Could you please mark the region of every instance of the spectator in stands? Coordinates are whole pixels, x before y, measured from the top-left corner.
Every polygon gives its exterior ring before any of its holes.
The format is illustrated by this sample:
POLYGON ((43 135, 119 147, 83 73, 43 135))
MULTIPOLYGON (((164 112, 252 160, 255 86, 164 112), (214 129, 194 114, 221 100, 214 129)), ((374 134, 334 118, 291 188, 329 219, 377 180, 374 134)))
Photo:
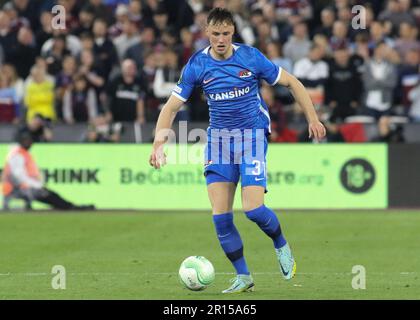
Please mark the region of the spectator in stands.
MULTIPOLYGON (((243 1, 239 0, 235 0, 231 1, 225 1, 227 9, 232 12, 235 25, 235 31, 237 34, 236 38, 240 38, 242 42, 248 45, 254 45, 256 39, 255 38, 253 31, 248 22, 246 15, 247 10, 243 1)), ((274 9, 273 14, 274 16, 274 9)))
POLYGON ((332 36, 332 30, 333 24, 335 20, 335 12, 333 8, 331 7, 325 7, 321 12, 321 26, 317 27, 314 32, 314 35, 318 34, 322 34, 329 38, 332 36))
MULTIPOLYGON (((294 31, 295 26, 301 23, 305 23, 307 27, 308 25, 308 21, 305 21, 302 16, 297 15, 299 14, 294 13, 287 18, 287 23, 283 24, 277 24, 279 29, 280 34, 279 36, 279 40, 282 44, 286 43, 293 34, 293 29, 294 31)), ((266 14, 264 11, 264 18, 266 14)), ((308 35, 310 35, 309 33, 308 31, 308 35)))
POLYGON ((153 92, 153 85, 156 72, 157 68, 157 63, 158 57, 162 57, 163 60, 163 54, 158 52, 155 53, 154 51, 147 51, 149 52, 145 52, 144 59, 144 64, 142 69, 141 69, 143 74, 145 77, 145 81, 147 85, 147 91, 149 92, 153 92))
MULTIPOLYGON (((55 77, 54 77, 48 73, 48 65, 46 61, 43 57, 38 56, 35 61, 35 62, 34 66, 38 66, 43 69, 45 70, 45 76, 47 80, 52 82, 55 83, 55 77)), ((24 88, 27 88, 28 84, 33 81, 31 74, 29 74, 29 76, 25 79, 24 84, 24 88)))
POLYGON ((410 6, 409 1, 395 0, 388 0, 387 4, 386 9, 381 12, 378 16, 378 20, 384 21, 389 25, 388 29, 390 29, 392 35, 396 35, 398 32, 401 23, 407 22, 413 25, 416 23, 415 18, 409 10, 410 6))
POLYGON ((114 21, 112 14, 112 13, 107 7, 107 6, 102 3, 102 0, 89 0, 85 7, 92 11, 95 18, 99 18, 103 19, 107 21, 108 25, 112 24, 114 21))
POLYGON ((286 21, 288 16, 293 14, 297 14, 307 20, 311 19, 313 14, 311 5, 309 1, 305 0, 281 0, 279 1, 275 1, 276 5, 276 12, 278 21, 286 21))
POLYGON ((168 22, 169 14, 166 7, 164 5, 162 1, 158 6, 156 10, 153 11, 153 25, 156 37, 158 41, 162 38, 162 34, 168 27, 168 22))
POLYGON ((103 67, 103 75, 105 79, 108 79, 110 73, 114 65, 118 62, 118 58, 117 54, 116 49, 112 41, 108 38, 107 33, 107 22, 103 19, 95 19, 93 26, 94 43, 93 50, 94 56, 98 58, 100 63, 103 67))
POLYGON ((374 51, 372 59, 366 62, 366 67, 362 78, 365 90, 364 99, 364 104, 367 114, 377 119, 384 115, 389 114, 391 110, 393 99, 393 91, 397 83, 397 74, 395 66, 387 60, 390 48, 383 42, 378 44, 374 51))
POLYGON ((10 84, 10 86, 14 88, 16 94, 17 100, 20 104, 22 103, 24 94, 24 81, 19 76, 16 71, 16 68, 11 64, 3 64, 0 68, 0 74, 6 78, 6 82, 10 84))
POLYGON ((153 13, 158 9, 160 2, 159 0, 148 0, 143 2, 144 4, 143 8, 142 9, 142 14, 144 18, 144 22, 145 26, 152 27, 153 27, 154 24, 153 19, 153 13))
POLYGON ((136 21, 129 19, 125 19, 122 24, 123 28, 122 30, 122 34, 117 37, 113 40, 114 45, 117 51, 118 57, 121 62, 124 58, 128 49, 133 46, 141 42, 141 39, 136 21))
POLYGON ((150 51, 145 53, 144 61, 144 65, 142 69, 142 72, 145 78, 146 91, 145 108, 145 113, 147 121, 156 121, 158 117, 160 110, 159 111, 160 100, 154 95, 153 88, 155 76, 157 68, 157 62, 158 60, 157 56, 161 56, 163 60, 163 54, 161 53, 156 54, 152 51, 150 51))
POLYGON ((64 35, 57 35, 54 36, 51 48, 43 53, 42 55, 45 59, 48 66, 48 73, 55 76, 61 71, 63 61, 65 56, 71 54, 70 50, 67 47, 66 43, 66 39, 64 35))
POLYGON ((420 80, 420 50, 412 49, 407 52, 402 60, 402 63, 398 67, 398 84, 395 90, 394 89, 395 101, 396 103, 402 105, 407 111, 411 104, 410 100, 408 98, 408 93, 417 85, 420 80))
MULTIPOLYGON (((191 0, 166 1, 163 1, 169 14, 168 19, 168 24, 174 27, 178 33, 182 28, 192 26, 193 22, 194 13, 190 5, 191 0)), ((229 4, 235 1, 225 1, 229 4)))
POLYGON ((130 14, 130 16, 132 20, 136 21, 137 24, 139 28, 143 28, 144 27, 142 11, 143 7, 142 2, 141 0, 131 0, 128 5, 128 10, 130 14))
POLYGON ((295 131, 291 130, 287 127, 287 120, 285 111, 283 110, 283 106, 275 97, 275 92, 273 87, 267 85, 263 85, 260 90, 261 97, 268 107, 271 121, 271 133, 269 137, 270 142, 297 142, 297 136, 295 131))
POLYGON ((271 26, 268 21, 264 20, 262 20, 264 21, 257 26, 257 30, 255 46, 259 48, 258 49, 264 52, 268 49, 266 47, 268 43, 272 42, 276 40, 273 36, 271 31, 271 26))
POLYGON ((56 101, 55 103, 57 116, 59 119, 63 119, 63 115, 62 111, 63 107, 63 98, 65 93, 67 89, 71 87, 73 83, 73 77, 77 70, 76 59, 70 55, 66 55, 63 61, 62 69, 57 75, 55 79, 55 95, 56 101))
MULTIPOLYGON (((269 42, 266 47, 266 56, 276 65, 280 67, 290 73, 292 73, 293 68, 291 60, 282 56, 281 44, 277 42, 269 42)), ((278 95, 282 102, 291 103, 291 97, 290 93, 288 89, 282 86, 275 86, 274 89, 277 95, 278 95)))
POLYGON ((249 14, 249 20, 250 26, 253 30, 253 31, 255 35, 255 31, 258 25, 265 19, 263 11, 261 7, 262 6, 257 3, 255 3, 251 10, 251 11, 249 14))
POLYGON ((37 49, 37 52, 38 56, 41 52, 41 49, 45 42, 53 36, 53 32, 52 23, 53 16, 51 12, 47 10, 41 12, 40 19, 40 28, 35 31, 35 37, 37 49))
POLYGON ((19 123, 20 108, 20 104, 15 89, 12 85, 10 81, 4 74, 0 73, 0 122, 13 123, 19 123))
MULTIPOLYGON (((367 61, 370 59, 371 53, 370 55, 369 44, 369 36, 364 33, 360 33, 355 36, 355 40, 353 44, 352 45, 352 49, 355 55, 359 56, 363 61, 367 61)), ((359 70, 360 73, 363 70, 359 70)), ((374 46, 376 47, 376 42, 374 46)))
MULTIPOLYGON (((153 88, 154 92, 154 96, 160 99, 160 104, 159 109, 161 109, 169 96, 172 94, 173 89, 178 81, 180 77, 181 73, 181 69, 178 62, 178 57, 174 51, 169 50, 164 53, 164 59, 162 59, 162 64, 158 65, 155 76, 154 81, 153 88)), ((185 104, 178 113, 176 118, 179 120, 189 120, 189 114, 185 104)))
POLYGON ((180 44, 176 30, 172 27, 169 27, 162 31, 161 37, 159 43, 160 44, 165 48, 169 48, 174 51, 178 54, 180 54, 182 45, 180 44))
POLYGON ((334 50, 339 47, 345 45, 343 46, 348 46, 349 44, 348 31, 348 26, 345 22, 338 20, 339 21, 335 21, 333 25, 332 36, 330 39, 330 46, 332 50, 334 50))
MULTIPOLYGON (((293 73, 302 83, 306 88, 316 109, 320 109, 324 105, 325 89, 325 84, 328 78, 329 70, 328 64, 324 61, 322 59, 323 50, 317 45, 312 45, 308 56, 297 61, 294 66, 293 73)), ((300 109, 295 102, 294 106, 295 116, 294 121, 301 121, 303 115, 300 109)))
MULTIPOLYGON (((338 8, 337 9, 337 20, 342 22, 346 25, 348 26, 351 24, 351 20, 353 16, 352 12, 351 11, 351 6, 349 2, 347 5, 344 5, 338 8)), ((348 36, 351 37, 352 28, 350 28, 348 36)), ((367 6, 365 6, 365 13, 367 12, 367 6)), ((365 18, 367 17, 367 14, 365 14, 365 18)), ((365 21, 367 20, 366 18, 365 21)))
MULTIPOLYGON (((376 102, 376 108, 384 108, 388 103, 378 103, 378 96, 392 97, 391 89, 379 81, 372 81, 366 74, 382 75, 378 70, 385 70, 371 57, 378 45, 387 44, 385 61, 398 70, 397 82, 388 112, 412 116, 417 102, 409 99, 409 91, 414 95, 419 75, 419 37, 414 14, 418 8, 409 0, 368 1, 338 0, 305 1, 299 0, 268 1, 264 0, 200 0, 196 1, 144 0, 92 0, 86 1, 72 0, 40 1, 14 0, 5 2, 0 11, 0 71, 12 84, 23 107, 23 80, 34 63, 36 55, 48 58, 48 70, 57 78, 56 101, 62 100, 64 90, 71 81, 72 76, 80 71, 85 73, 89 86, 95 89, 99 114, 104 112, 104 90, 119 73, 122 59, 134 60, 140 73, 144 74, 144 85, 145 117, 152 121, 158 114, 160 101, 156 98, 154 90, 156 63, 165 57, 168 48, 178 54, 178 65, 184 65, 195 52, 209 45, 207 38, 204 34, 208 10, 215 6, 226 7, 233 11, 236 25, 236 41, 258 45, 274 63, 287 70, 303 58, 308 58, 310 47, 318 47, 320 58, 330 65, 330 77, 326 89, 327 109, 334 111, 331 121, 343 121, 345 117, 337 116, 342 111, 340 107, 331 109, 338 102, 334 99, 348 99, 355 88, 356 79, 349 85, 348 76, 354 77, 355 68, 361 78, 364 94, 361 98, 362 107, 376 102), (366 7, 366 30, 355 30, 351 28, 351 9, 353 4, 360 4, 366 7), (64 5, 66 12, 66 30, 53 30, 51 9, 54 4, 64 5), (340 48, 351 41, 348 64, 339 64, 337 54, 345 61, 343 50, 332 51, 336 48, 340 48), (69 60, 72 66, 75 58, 67 58, 68 54, 82 61, 75 72, 72 67, 62 70, 69 60), (371 70, 374 64, 378 72, 364 71, 368 66, 371 70), (115 7, 115 20, 109 15, 115 7), (107 23, 108 17, 113 22, 107 23)), ((190 119, 207 121, 208 114, 198 106, 207 106, 201 94, 193 91, 189 113, 190 119)), ((276 96, 287 110, 294 98, 283 87, 274 88, 276 96)), ((305 79, 313 98, 322 101, 322 95, 311 87, 311 80, 305 79)), ((357 104, 352 99, 344 109, 351 114, 360 108, 347 108, 357 104)), ((55 112, 58 119, 62 119, 62 106, 57 103, 55 112)), ((45 60, 36 57, 35 65, 43 65, 45 60)), ((31 74, 25 83, 31 83, 31 74)))
POLYGON ((38 65, 34 65, 31 70, 31 74, 32 80, 27 85, 25 90, 24 103, 27 110, 26 119, 30 120, 36 115, 34 114, 39 114, 48 119, 52 120, 56 120, 56 115, 54 105, 54 82, 50 80, 46 77, 46 69, 38 65))
POLYGON ((350 55, 350 50, 345 46, 337 48, 334 52, 334 58, 329 67, 329 76, 325 88, 326 97, 325 102, 331 110, 330 122, 343 122, 349 116, 355 115, 359 107, 360 102, 359 99, 361 95, 362 85, 359 74, 355 66, 351 64, 350 55))
POLYGON ((27 27, 21 27, 18 32, 16 48, 13 52, 13 56, 8 59, 11 64, 15 65, 17 73, 20 77, 25 78, 29 75, 30 69, 33 65, 35 61, 37 55, 37 51, 35 43, 35 39, 33 33, 31 29, 27 27))
POLYGON ((94 45, 94 40, 93 35, 89 32, 83 32, 79 37, 81 45, 81 51, 86 50, 93 51, 94 45))
POLYGON ((92 122, 96 117, 98 113, 97 101, 97 97, 94 89, 88 87, 87 79, 82 75, 76 74, 73 79, 73 86, 67 89, 64 95, 63 102, 63 118, 67 124, 72 124, 76 122, 92 122))
POLYGON ((30 28, 30 23, 28 19, 22 16, 19 16, 15 6, 13 2, 12 1, 8 1, 3 5, 2 9, 8 16, 10 20, 10 26, 13 31, 18 32, 22 26, 23 27, 30 28))
POLYGON ((207 23, 207 18, 208 12, 204 11, 197 13, 194 18, 194 24, 190 27, 190 31, 192 32, 194 40, 194 51, 197 51, 202 49, 208 46, 209 44, 208 38, 205 34, 205 31, 207 23))
POLYGON ((401 58, 403 58, 409 50, 413 50, 420 51, 420 43, 417 39, 418 35, 418 29, 416 26, 406 22, 401 22, 399 29, 399 38, 395 42, 395 50, 397 51, 401 58))
POLYGON ((370 35, 369 43, 369 48, 373 53, 373 49, 376 48, 377 44, 381 42, 385 42, 389 47, 393 47, 394 45, 394 41, 389 37, 385 34, 385 29, 384 22, 380 21, 373 21, 369 30, 369 37, 370 35))
POLYGON ((138 68, 141 69, 144 63, 144 57, 146 52, 153 51, 156 44, 155 38, 154 29, 150 27, 145 27, 141 33, 141 41, 132 46, 127 50, 125 55, 125 59, 131 59, 135 61, 138 68))
POLYGON ((100 61, 95 61, 93 51, 85 49, 81 53, 79 61, 79 67, 77 73, 85 77, 87 80, 90 86, 94 88, 98 96, 103 88, 105 84, 105 78, 104 76, 105 72, 105 68, 100 63, 100 61))
POLYGON ((110 25, 109 30, 108 28, 108 33, 112 41, 123 33, 123 30, 124 22, 129 19, 129 10, 127 5, 125 4, 118 4, 118 5, 115 11, 115 18, 116 20, 114 24, 110 25))
POLYGON ((322 60, 322 51, 317 45, 313 45, 310 50, 308 57, 305 57, 297 61, 293 69, 293 73, 305 86, 309 88, 324 87, 329 75, 329 68, 327 63, 322 60))
POLYGON ((293 65, 297 61, 307 56, 310 50, 311 46, 311 41, 309 40, 307 26, 305 23, 301 22, 294 26, 293 30, 293 34, 285 44, 283 50, 284 48, 284 56, 292 61, 293 65))
POLYGON ((316 34, 313 38, 313 42, 312 40, 313 45, 315 45, 320 49, 322 58, 324 61, 329 62, 332 58, 332 52, 331 48, 329 44, 329 38, 322 34, 316 34))
POLYGON ((85 6, 79 11, 78 18, 78 26, 71 31, 71 33, 77 36, 79 36, 83 33, 90 33, 92 32, 93 22, 95 18, 94 12, 92 8, 89 6, 85 6))
POLYGON ((0 10, 0 44, 2 47, 4 58, 4 62, 8 62, 13 59, 13 55, 18 43, 17 36, 17 30, 13 31, 11 28, 11 22, 9 17, 6 12, 0 10))
POLYGON ((115 78, 109 85, 107 91, 106 89, 107 94, 108 110, 110 111, 112 120, 116 122, 136 122, 140 124, 145 124, 145 114, 144 101, 146 90, 145 80, 143 75, 138 74, 134 60, 125 59, 121 64, 121 75, 115 78))
POLYGON ((270 61, 271 61, 276 65, 287 71, 287 72, 292 73, 293 66, 291 60, 287 58, 283 57, 281 44, 277 42, 268 42, 266 48, 266 54, 270 61))
POLYGON ((25 18, 25 20, 29 21, 29 24, 33 30, 37 29, 39 26, 38 14, 34 14, 37 13, 37 5, 38 7, 37 1, 21 0, 13 0, 12 4, 15 10, 16 12, 17 10, 17 15, 20 19, 25 18))
POLYGON ((70 34, 68 34, 68 30, 66 29, 53 29, 53 37, 47 40, 44 44, 41 49, 41 54, 42 56, 46 56, 48 52, 51 52, 51 49, 56 39, 63 39, 64 37, 65 44, 64 48, 68 49, 73 56, 78 56, 80 53, 82 47, 81 44, 80 40, 77 36, 70 34))
POLYGON ((180 32, 181 47, 180 54, 180 65, 184 65, 188 62, 189 58, 193 55, 194 51, 193 35, 189 29, 187 28, 183 28, 180 32))

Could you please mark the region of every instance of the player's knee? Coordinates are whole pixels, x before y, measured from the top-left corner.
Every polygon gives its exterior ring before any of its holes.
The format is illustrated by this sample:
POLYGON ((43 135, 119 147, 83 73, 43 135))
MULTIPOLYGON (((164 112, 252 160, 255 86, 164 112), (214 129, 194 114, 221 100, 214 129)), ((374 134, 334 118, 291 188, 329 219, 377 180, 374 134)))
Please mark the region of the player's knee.
POLYGON ((233 211, 232 207, 224 206, 216 206, 218 207, 213 207, 212 210, 213 215, 218 215, 233 211))
POLYGON ((242 205, 244 213, 245 212, 249 212, 254 210, 262 206, 263 204, 263 202, 257 201, 244 201, 242 205))

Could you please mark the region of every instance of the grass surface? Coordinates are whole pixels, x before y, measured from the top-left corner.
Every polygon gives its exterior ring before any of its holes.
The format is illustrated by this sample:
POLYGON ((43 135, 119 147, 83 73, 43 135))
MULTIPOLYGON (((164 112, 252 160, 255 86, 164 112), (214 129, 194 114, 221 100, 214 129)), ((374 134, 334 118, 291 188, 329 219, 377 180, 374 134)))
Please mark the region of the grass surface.
POLYGON ((222 251, 216 238, 211 216, 203 213, 76 213, 56 214, 52 213, 0 214, 0 299, 223 299, 420 299, 420 211, 382 211, 372 212, 354 211, 304 212, 294 211, 287 213, 278 213, 285 235, 292 247, 297 263, 297 275, 291 282, 285 282, 280 275, 271 240, 241 213, 235 214, 235 221, 243 240, 246 258, 250 269, 254 276, 256 292, 232 296, 219 293, 229 285, 229 279, 234 276, 232 267, 222 251), (204 291, 193 292, 183 288, 178 281, 177 272, 181 261, 189 255, 203 255, 212 262, 216 270, 216 281, 204 291), (353 265, 363 265, 366 270, 366 290, 356 290, 352 289, 352 269, 353 265), (66 290, 54 290, 51 285, 54 276, 51 272, 53 265, 63 265, 66 271, 66 290))

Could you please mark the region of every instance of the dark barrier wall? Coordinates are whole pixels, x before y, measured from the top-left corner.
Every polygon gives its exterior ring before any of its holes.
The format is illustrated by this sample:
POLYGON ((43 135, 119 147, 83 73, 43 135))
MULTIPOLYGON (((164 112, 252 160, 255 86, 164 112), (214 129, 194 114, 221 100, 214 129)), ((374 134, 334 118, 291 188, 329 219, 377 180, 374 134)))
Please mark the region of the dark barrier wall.
POLYGON ((389 207, 420 207, 420 144, 397 144, 395 145, 389 145, 389 163, 389 207))

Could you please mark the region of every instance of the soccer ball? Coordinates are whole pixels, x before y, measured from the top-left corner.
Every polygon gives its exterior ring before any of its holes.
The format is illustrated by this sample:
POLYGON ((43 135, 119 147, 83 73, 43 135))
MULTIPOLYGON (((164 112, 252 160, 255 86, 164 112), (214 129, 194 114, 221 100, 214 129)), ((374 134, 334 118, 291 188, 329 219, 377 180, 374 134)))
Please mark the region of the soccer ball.
POLYGON ((184 260, 181 264, 179 271, 179 278, 181 283, 187 288, 194 291, 204 290, 208 286, 214 281, 215 276, 215 272, 214 268, 212 264, 209 260, 202 256, 190 256, 184 260))

